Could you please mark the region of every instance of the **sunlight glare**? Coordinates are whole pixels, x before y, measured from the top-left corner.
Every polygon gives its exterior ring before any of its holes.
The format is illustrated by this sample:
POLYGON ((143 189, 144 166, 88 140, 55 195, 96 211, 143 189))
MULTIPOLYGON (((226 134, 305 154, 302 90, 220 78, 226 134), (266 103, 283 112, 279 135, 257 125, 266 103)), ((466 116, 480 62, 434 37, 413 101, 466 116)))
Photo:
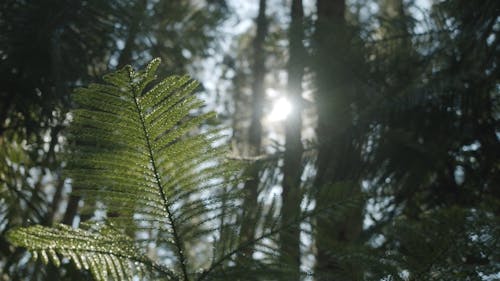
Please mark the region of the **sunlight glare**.
POLYGON ((270 121, 280 121, 285 120, 292 110, 292 105, 286 98, 282 97, 274 101, 272 110, 268 117, 270 121))

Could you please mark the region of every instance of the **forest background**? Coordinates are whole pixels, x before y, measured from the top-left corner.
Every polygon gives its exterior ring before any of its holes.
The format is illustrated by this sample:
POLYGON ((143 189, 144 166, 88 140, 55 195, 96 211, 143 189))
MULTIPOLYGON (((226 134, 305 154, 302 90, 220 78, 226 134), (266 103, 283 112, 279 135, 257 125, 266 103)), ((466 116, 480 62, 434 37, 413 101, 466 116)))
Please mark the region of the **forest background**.
MULTIPOLYGON (((454 0, 433 1, 395 0, 237 0, 128 1, 60 0, 38 1, 4 0, 0 5, 0 275, 1 280, 87 280, 90 275, 66 262, 58 268, 30 260, 29 252, 8 242, 7 232, 20 226, 61 223, 75 227, 86 221, 115 216, 102 205, 73 194, 72 179, 63 172, 66 165, 73 89, 98 81, 102 75, 129 64, 139 68, 158 56, 164 60, 158 71, 159 76, 188 73, 201 82, 197 95, 207 103, 200 112, 217 111, 217 120, 201 124, 200 132, 211 126, 223 127, 224 141, 231 145, 227 157, 245 163, 243 182, 233 187, 241 191, 231 212, 232 228, 216 227, 219 238, 236 237, 240 246, 223 266, 243 268, 232 272, 241 280, 495 280, 500 277, 500 161, 500 105, 499 62, 500 2, 493 0, 476 1, 454 0)), ((208 269, 212 254, 199 242, 190 248, 197 267, 208 269)), ((169 261, 169 253, 153 242, 144 249, 150 257, 169 261)))

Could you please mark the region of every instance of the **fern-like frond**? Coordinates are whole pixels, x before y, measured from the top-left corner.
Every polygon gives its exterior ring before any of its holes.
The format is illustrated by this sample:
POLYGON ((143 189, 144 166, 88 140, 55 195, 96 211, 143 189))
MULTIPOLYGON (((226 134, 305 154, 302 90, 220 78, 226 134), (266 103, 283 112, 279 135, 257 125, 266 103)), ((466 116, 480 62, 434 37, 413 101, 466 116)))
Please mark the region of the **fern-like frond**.
POLYGON ((192 117, 191 113, 202 105, 201 101, 191 94, 198 84, 184 76, 172 76, 160 82, 151 88, 149 84, 154 78, 154 73, 160 61, 156 59, 151 62, 144 71, 136 72, 129 67, 103 77, 107 84, 94 84, 76 91, 75 99, 81 107, 74 111, 74 133, 77 137, 77 146, 72 156, 69 173, 81 193, 88 197, 94 197, 104 202, 110 211, 126 215, 140 214, 142 219, 162 217, 170 221, 174 212, 173 202, 179 203, 180 195, 189 195, 191 191, 212 187, 215 179, 223 177, 228 171, 227 166, 221 160, 225 150, 214 148, 211 144, 221 136, 214 131, 189 137, 189 132, 201 124, 204 120, 213 117, 213 112, 192 117))
POLYGON ((159 265, 153 263, 136 248, 132 240, 127 236, 107 225, 87 224, 85 228, 75 229, 62 224, 52 227, 44 227, 39 225, 25 228, 19 228, 9 232, 8 237, 11 242, 19 246, 29 248, 34 260, 41 259, 46 264, 50 262, 59 267, 63 259, 68 259, 79 269, 85 269, 90 271, 95 279, 99 281, 108 281, 110 276, 113 280, 131 280, 135 273, 142 274, 157 270, 163 273, 172 279, 175 275, 159 265))
MULTIPOLYGON (((223 185, 229 184, 235 177, 238 166, 225 159, 226 149, 214 144, 221 143, 222 133, 217 129, 193 133, 208 119, 214 117, 214 113, 196 113, 204 103, 191 94, 199 84, 185 76, 172 76, 154 84, 156 70, 161 60, 155 59, 144 70, 136 71, 129 66, 104 76, 105 83, 95 84, 76 90, 74 98, 79 107, 71 113, 73 118, 71 142, 75 144, 69 154, 67 174, 72 180, 73 192, 82 196, 87 203, 97 202, 110 215, 108 221, 123 233, 129 234, 137 247, 153 244, 172 254, 168 259, 174 263, 172 270, 179 279, 188 280, 196 273, 193 267, 186 262, 191 246, 201 242, 202 237, 213 236, 219 229, 220 219, 229 209, 230 205, 221 203, 234 197, 223 185)), ((97 280, 104 280, 104 273, 113 276, 114 271, 126 274, 126 266, 120 262, 121 271, 112 269, 107 262, 120 257, 126 260, 145 261, 134 255, 135 248, 112 248, 112 243, 123 243, 121 236, 102 236, 86 231, 60 226, 54 228, 31 227, 13 232, 10 237, 14 244, 25 247, 58 264, 57 253, 83 264, 83 260, 73 258, 70 249, 85 249, 84 258, 88 256, 87 263, 97 280), (98 252, 88 252, 92 239, 107 241, 98 252), (35 245, 29 243, 30 236, 38 241, 35 245), (63 237, 72 237, 68 241, 63 237)))

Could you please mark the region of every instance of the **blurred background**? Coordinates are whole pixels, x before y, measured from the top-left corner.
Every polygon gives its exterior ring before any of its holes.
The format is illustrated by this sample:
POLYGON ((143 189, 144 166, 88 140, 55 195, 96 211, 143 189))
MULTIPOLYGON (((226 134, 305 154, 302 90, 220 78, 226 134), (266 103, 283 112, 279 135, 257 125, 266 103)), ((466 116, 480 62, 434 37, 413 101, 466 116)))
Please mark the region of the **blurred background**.
MULTIPOLYGON (((250 179, 238 186, 242 191, 240 214, 235 214, 236 235, 250 240, 269 227, 258 216, 272 216, 284 224, 301 217, 300 223, 290 224, 264 243, 277 245, 273 255, 258 247, 249 247, 245 259, 288 265, 290 274, 284 280, 500 280, 500 123, 499 51, 500 2, 495 0, 472 1, 462 0, 129 0, 100 1, 94 0, 3 0, 0 4, 0 280, 87 280, 90 276, 67 265, 58 269, 30 261, 27 251, 11 246, 3 235, 15 226, 60 222, 75 226, 95 215, 96 207, 71 194, 71 180, 64 175, 68 112, 74 105, 71 98, 72 89, 100 80, 101 75, 129 64, 139 68, 155 57, 163 58, 159 76, 187 73, 202 83, 198 93, 206 102, 205 110, 217 111, 217 126, 224 126, 230 148, 229 157, 250 163, 244 172, 250 179)), ((210 259, 209 251, 192 252, 202 265, 210 259)), ((278 276, 264 274, 251 280, 280 280, 278 276)), ((152 246, 148 251, 153 257, 160 250, 152 246)))

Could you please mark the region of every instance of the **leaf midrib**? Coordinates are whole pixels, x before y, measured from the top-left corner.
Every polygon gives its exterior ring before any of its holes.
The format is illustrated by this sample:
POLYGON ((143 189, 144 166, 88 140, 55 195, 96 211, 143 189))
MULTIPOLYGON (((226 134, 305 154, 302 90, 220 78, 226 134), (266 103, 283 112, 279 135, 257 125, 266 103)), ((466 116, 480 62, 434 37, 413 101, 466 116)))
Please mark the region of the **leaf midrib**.
POLYGON ((149 134, 147 129, 144 115, 141 107, 138 102, 137 90, 134 84, 132 88, 134 104, 138 114, 144 136, 144 139, 146 143, 147 153, 148 153, 156 183, 158 186, 161 198, 163 202, 164 207, 167 214, 167 218, 172 228, 172 233, 182 272, 184 281, 189 281, 186 265, 186 261, 185 257, 183 253, 183 244, 178 232, 173 216, 170 210, 170 206, 165 195, 156 164, 155 158, 153 154, 153 151, 149 134))

